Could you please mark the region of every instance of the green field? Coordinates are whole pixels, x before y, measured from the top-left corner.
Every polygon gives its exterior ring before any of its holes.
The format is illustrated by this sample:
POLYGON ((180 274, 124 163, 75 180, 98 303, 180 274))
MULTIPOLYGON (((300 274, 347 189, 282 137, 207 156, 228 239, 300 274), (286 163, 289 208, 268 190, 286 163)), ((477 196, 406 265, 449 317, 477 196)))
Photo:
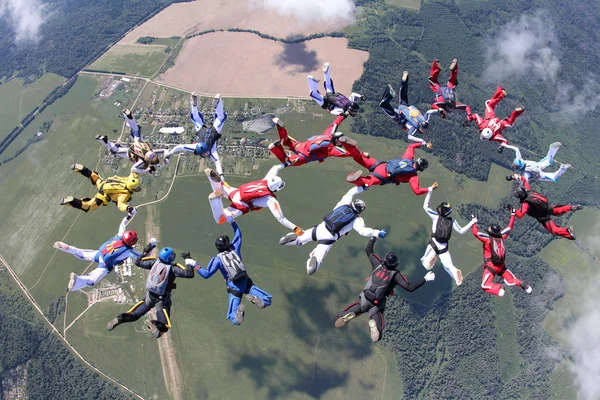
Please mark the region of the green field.
POLYGON ((12 79, 7 82, 0 85, 0 140, 4 139, 15 127, 19 125, 21 120, 31 112, 35 107, 40 105, 42 101, 50 92, 63 83, 66 79, 54 74, 46 73, 29 85, 23 86, 23 79, 12 79))
POLYGON ((389 4, 395 5, 400 7, 407 8, 419 11, 421 7, 421 0, 385 0, 386 3, 389 4))
POLYGON ((88 67, 89 69, 123 73, 130 75, 145 77, 151 77, 155 75, 167 58, 170 46, 163 44, 155 44, 149 45, 135 44, 125 45, 117 44, 113 46, 97 60, 88 67))

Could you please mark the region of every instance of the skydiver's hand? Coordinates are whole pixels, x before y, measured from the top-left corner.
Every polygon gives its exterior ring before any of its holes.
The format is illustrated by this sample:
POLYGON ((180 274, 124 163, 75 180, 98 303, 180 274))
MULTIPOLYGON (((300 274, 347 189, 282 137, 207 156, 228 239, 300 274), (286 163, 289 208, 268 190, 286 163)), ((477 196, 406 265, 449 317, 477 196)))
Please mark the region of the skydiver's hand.
POLYGON ((304 230, 301 228, 297 226, 294 229, 294 233, 298 236, 300 236, 304 234, 304 230))
POLYGON ((516 209, 511 207, 510 209, 511 215, 512 216, 516 215, 516 209))
POLYGON ((387 234, 386 230, 384 229, 382 230, 380 230, 379 234, 378 232, 378 237, 383 238, 385 238, 387 234))
POLYGON ((360 95, 360 96, 359 98, 363 101, 367 101, 367 99, 365 95, 360 95))
POLYGON ((438 182, 435 182, 430 186, 431 190, 434 190, 438 188, 439 186, 438 182))
POLYGON ((431 142, 427 142, 425 145, 426 148, 428 149, 432 149, 432 147, 433 147, 431 142))
POLYGON ((472 214, 471 217, 472 217, 472 221, 470 221, 474 224, 476 224, 478 221, 477 217, 475 216, 477 215, 472 214))
POLYGON ((153 166, 149 166, 147 170, 147 172, 150 172, 148 173, 154 174, 156 170, 157 169, 153 166))
POLYGON ((156 246, 156 244, 151 242, 147 244, 144 249, 143 252, 146 254, 150 253, 156 246))
POLYGON ((156 247, 157 239, 155 238, 151 238, 150 240, 150 244, 151 244, 156 247))
MULTIPOLYGON (((194 259, 190 258, 186 258, 185 261, 184 260, 186 266, 196 267, 197 263, 194 259)), ((189 254, 188 252, 187 254, 189 254)), ((199 265, 198 266, 199 268, 199 265)))
POLYGON ((128 206, 127 209, 127 213, 133 215, 135 215, 136 211, 136 209, 132 206, 128 206))
POLYGON ((169 165, 170 159, 169 157, 165 157, 164 160, 164 165, 169 165))
POLYGON ((429 281, 433 281, 435 278, 435 273, 433 271, 429 271, 424 277, 425 280, 429 282, 429 281))
POLYGON ((191 259, 191 255, 189 251, 187 251, 182 253, 181 254, 182 258, 187 259, 191 259))

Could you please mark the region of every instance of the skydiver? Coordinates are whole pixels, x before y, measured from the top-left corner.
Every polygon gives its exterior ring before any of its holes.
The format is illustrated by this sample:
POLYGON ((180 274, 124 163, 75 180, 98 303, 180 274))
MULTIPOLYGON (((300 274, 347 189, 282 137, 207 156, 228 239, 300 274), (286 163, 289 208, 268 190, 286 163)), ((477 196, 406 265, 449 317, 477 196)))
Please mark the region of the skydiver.
POLYGON ((462 284, 463 278, 462 271, 454 266, 449 251, 449 242, 453 229, 461 235, 468 231, 477 220, 474 216, 471 221, 463 227, 455 220, 450 216, 452 212, 452 208, 450 204, 446 202, 442 202, 435 211, 429 207, 432 189, 429 189, 422 208, 433 221, 429 243, 421 260, 422 265, 428 270, 432 269, 436 261, 438 256, 442 263, 445 270, 455 281, 457 286, 462 284))
POLYGON ((437 113, 441 113, 441 109, 436 109, 428 110, 424 117, 419 110, 408 102, 408 72, 404 70, 400 85, 400 101, 397 110, 390 103, 396 95, 392 85, 387 85, 384 91, 383 97, 379 104, 383 111, 393 119, 397 124, 401 126, 403 130, 408 132, 407 140, 427 144, 424 140, 413 135, 416 133, 424 134, 429 128, 429 119, 432 114, 437 113))
MULTIPOLYGON (((560 236, 572 240, 576 239, 572 225, 566 228, 558 226, 551 220, 551 216, 559 216, 571 211, 577 211, 583 208, 581 205, 550 205, 547 197, 537 192, 532 191, 528 182, 522 175, 517 178, 521 185, 513 194, 518 198, 521 205, 519 209, 515 211, 517 218, 521 218, 526 214, 536 219, 547 231, 556 236, 560 236)), ((512 210, 512 205, 508 207, 512 210)))
POLYGON ((456 101, 456 96, 455 89, 458 83, 457 77, 458 73, 458 64, 457 59, 454 58, 449 68, 450 72, 450 76, 448 81, 447 86, 442 86, 438 83, 438 79, 442 66, 438 59, 434 59, 432 64, 428 81, 431 88, 435 95, 434 102, 432 105, 432 109, 439 110, 441 118, 445 118, 447 112, 451 112, 456 109, 463 110, 467 109, 467 105, 456 101))
MULTIPOLYGON (((147 313, 153 308, 156 308, 156 320, 146 320, 146 324, 154 338, 158 338, 172 327, 170 318, 171 310, 171 292, 175 287, 175 277, 186 278, 194 278, 194 271, 192 266, 185 267, 175 262, 176 255, 172 248, 168 247, 162 248, 159 252, 158 258, 147 256, 156 246, 155 240, 147 244, 142 254, 136 259, 135 264, 139 267, 150 271, 146 283, 146 294, 144 300, 139 302, 126 312, 119 315, 107 324, 107 330, 111 331, 117 326, 123 323, 136 321, 147 313)), ((183 253, 184 257, 189 255, 189 253, 183 253)))
POLYGON ((159 149, 153 150, 149 143, 142 141, 141 131, 139 126, 133 116, 130 110, 127 109, 122 112, 129 127, 133 141, 130 145, 109 141, 107 135, 97 135, 96 139, 101 143, 114 155, 124 158, 128 158, 133 164, 131 168, 131 172, 139 174, 149 173, 153 174, 160 165, 159 154, 165 154, 166 149, 159 149))
POLYGON ((310 275, 314 274, 321 266, 324 258, 328 253, 335 242, 348 234, 353 229, 361 235, 366 237, 377 236, 383 238, 386 236, 386 231, 365 227, 365 223, 363 219, 360 215, 366 207, 364 201, 357 199, 353 200, 353 196, 359 193, 359 188, 356 187, 349 190, 337 204, 331 212, 324 217, 321 223, 299 235, 294 232, 289 233, 280 239, 280 245, 291 245, 302 246, 307 243, 315 240, 318 244, 310 254, 306 264, 307 272, 310 275))
POLYGON ((222 135, 221 133, 228 115, 225 113, 222 99, 220 94, 215 95, 213 101, 214 117, 212 126, 210 130, 204 125, 204 117, 198 110, 198 96, 193 92, 190 99, 191 109, 191 118, 194 124, 195 129, 198 134, 198 141, 191 144, 180 144, 167 151, 165 156, 165 160, 169 160, 172 155, 183 151, 192 152, 196 155, 205 158, 210 157, 215 165, 215 168, 219 176, 223 177, 223 171, 219 156, 217 152, 217 144, 222 135))
MULTIPOLYGON (((414 150, 425 145, 429 150, 432 146, 431 143, 420 142, 409 144, 401 158, 387 161, 379 161, 360 152, 355 145, 356 141, 345 136, 341 136, 339 141, 358 164, 369 170, 372 174, 362 177, 363 171, 360 170, 347 176, 346 180, 351 183, 360 187, 359 193, 375 185, 384 185, 390 183, 394 183, 397 185, 404 182, 408 182, 416 195, 422 195, 428 193, 428 188, 424 188, 420 187, 419 180, 417 173, 426 169, 429 165, 427 160, 423 158, 414 159, 414 150)), ((435 189, 439 186, 436 181, 430 188, 435 189)))
POLYGON ((325 97, 319 92, 318 87, 319 80, 310 75, 307 77, 310 97, 320 106, 324 109, 328 110, 331 114, 338 115, 346 114, 354 117, 360 108, 358 100, 366 101, 365 96, 353 92, 349 97, 335 91, 333 80, 331 79, 330 72, 330 67, 329 63, 325 63, 323 66, 325 97))
POLYGON ((185 262, 187 266, 195 269, 203 278, 207 279, 214 275, 219 270, 226 281, 227 291, 229 295, 229 305, 227 314, 227 318, 231 320, 234 325, 239 325, 243 323, 245 312, 245 305, 241 303, 243 295, 245 294, 246 299, 261 309, 270 306, 272 301, 272 296, 254 284, 253 280, 249 277, 245 266, 242 260, 241 250, 242 244, 242 234, 240 229, 234 221, 230 222, 234 232, 233 242, 227 235, 220 236, 216 239, 215 243, 218 253, 216 257, 212 258, 206 268, 202 268, 196 261, 192 259, 189 253, 185 253, 185 262))
POLYGON ((509 142, 501 133, 505 128, 512 127, 517 117, 524 112, 524 108, 520 106, 514 109, 509 117, 501 120, 495 116, 495 108, 498 104, 506 95, 506 91, 499 85, 496 91, 491 99, 485 102, 486 108, 483 119, 477 114, 471 112, 471 108, 467 105, 467 118, 463 125, 466 126, 472 121, 476 121, 480 134, 480 139, 494 141, 501 143, 497 150, 500 154, 509 142))
POLYGON ((304 231, 299 227, 290 222, 284 215, 280 205, 276 198, 275 193, 284 188, 285 182, 277 175, 284 165, 277 165, 272 167, 263 179, 246 183, 237 188, 229 186, 218 174, 216 171, 209 169, 204 169, 212 188, 213 192, 208 197, 215 221, 219 224, 230 223, 236 218, 241 215, 267 207, 280 224, 301 235, 304 231), (231 203, 226 209, 223 208, 222 197, 225 194, 231 203))
POLYGON ((487 230, 487 234, 479 232, 478 227, 476 223, 472 225, 472 232, 475 237, 483 243, 484 258, 482 283, 481 288, 486 292, 501 297, 505 295, 505 290, 502 284, 493 282, 496 275, 500 276, 508 286, 520 286, 527 294, 532 292, 531 286, 520 280, 505 266, 505 248, 504 241, 508 236, 514 225, 515 215, 515 211, 513 208, 508 226, 502 230, 497 224, 490 225, 487 230))
POLYGON ((136 232, 131 230, 125 230, 126 226, 136 214, 136 210, 132 209, 120 223, 117 235, 105 242, 98 250, 80 249, 59 241, 54 243, 53 247, 64 252, 69 253, 82 260, 98 263, 98 267, 88 274, 79 276, 74 273, 70 273, 70 279, 68 285, 68 291, 76 291, 86 287, 92 287, 114 269, 116 265, 120 264, 128 258, 136 258, 141 254, 134 250, 134 245, 137 243, 138 237, 136 232))
POLYGON ((398 258, 396 254, 392 252, 388 252, 382 260, 380 256, 374 252, 373 248, 377 237, 373 236, 368 243, 366 250, 367 255, 371 263, 372 271, 371 275, 359 297, 359 301, 353 303, 346 307, 338 317, 334 325, 336 328, 340 328, 350 321, 363 313, 368 312, 370 320, 369 321, 370 335, 373 342, 377 342, 381 339, 384 326, 384 320, 383 315, 387 299, 389 296, 394 294, 393 290, 397 285, 410 292, 415 291, 428 281, 433 281, 436 275, 431 271, 427 272, 423 280, 415 284, 411 284, 403 274, 397 271, 398 262, 398 258))
POLYGON ((531 179, 549 182, 558 182, 562 174, 570 168, 570 164, 561 164, 559 169, 556 171, 551 173, 543 171, 546 168, 553 165, 554 161, 554 157, 562 144, 559 142, 553 142, 550 146, 546 157, 537 162, 529 160, 524 160, 521 155, 519 148, 515 146, 507 145, 504 147, 514 150, 516 156, 511 167, 516 171, 516 174, 507 176, 506 179, 509 181, 517 178, 522 175, 528 182, 531 179))
POLYGON ((283 122, 278 118, 273 119, 280 139, 268 146, 270 150, 285 167, 290 166, 300 166, 313 161, 323 162, 328 157, 349 157, 352 155, 342 147, 337 144, 337 139, 343 135, 341 132, 336 132, 337 128, 347 116, 341 115, 320 135, 313 136, 303 142, 299 142, 289 136, 283 122), (292 153, 288 155, 282 146, 288 147, 292 153))
POLYGON ((141 190, 139 178, 136 173, 132 173, 128 176, 115 176, 105 179, 101 178, 96 171, 92 171, 81 164, 76 163, 70 168, 74 171, 90 179, 91 183, 98 188, 98 193, 92 198, 86 198, 80 199, 69 196, 62 199, 60 205, 68 205, 72 207, 86 212, 97 209, 101 206, 105 206, 112 202, 116 204, 118 209, 122 212, 130 212, 134 208, 128 204, 133 193, 141 190))

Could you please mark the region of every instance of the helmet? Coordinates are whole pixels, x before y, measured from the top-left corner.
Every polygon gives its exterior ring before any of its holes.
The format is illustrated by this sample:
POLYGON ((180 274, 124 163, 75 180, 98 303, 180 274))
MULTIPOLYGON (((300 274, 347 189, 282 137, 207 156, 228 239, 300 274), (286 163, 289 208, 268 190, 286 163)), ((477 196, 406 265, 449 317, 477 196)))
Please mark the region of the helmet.
POLYGON ((139 178, 138 180, 137 175, 130 175, 127 180, 126 185, 127 189, 132 192, 138 192, 141 190, 139 178))
POLYGON ((429 127, 429 123, 426 121, 422 121, 418 123, 417 128, 420 133, 423 133, 427 131, 429 127))
POLYGON ((122 236, 122 240, 127 246, 132 247, 137 243, 138 237, 136 232, 131 230, 129 230, 124 232, 122 236))
POLYGON ((516 170, 520 170, 524 168, 525 166, 525 164, 523 160, 519 158, 515 158, 513 161, 512 168, 516 170))
POLYGON ((437 213, 444 217, 448 217, 452 212, 452 208, 449 202, 442 202, 437 208, 437 213))
POLYGON ((194 149, 195 154, 200 156, 204 156, 208 154, 209 150, 208 146, 203 142, 198 142, 200 143, 196 143, 195 150, 194 149))
POLYGON ((384 265, 387 269, 395 269, 398 265, 398 259, 397 255, 393 252, 389 252, 385 255, 383 263, 384 265))
POLYGON ((415 163, 415 169, 418 171, 423 171, 427 168, 429 164, 427 160, 423 158, 418 158, 415 163))
POLYGON ((351 102, 349 106, 349 107, 348 111, 351 116, 355 116, 358 112, 360 107, 357 103, 353 102, 351 102))
POLYGON ((157 161, 158 160, 158 156, 157 155, 154 151, 150 150, 144 154, 144 160, 147 162, 153 163, 157 161))
POLYGON ((270 177, 267 182, 268 187, 271 192, 276 192, 284 188, 285 187, 285 183, 280 177, 276 176, 272 177, 270 177))
POLYGON ((519 198, 520 200, 524 200, 527 196, 527 191, 525 187, 521 186, 514 192, 515 197, 519 198))
POLYGON ((496 224, 493 224, 488 227, 488 231, 489 235, 494 237, 501 238, 502 236, 502 232, 500 226, 496 224))
POLYGON ((493 133, 491 129, 490 128, 486 128, 481 131, 480 138, 482 140, 488 140, 492 137, 493 133))
POLYGON ((176 255, 173 249, 169 247, 165 247, 160 250, 159 255, 159 260, 165 263, 171 263, 175 260, 176 256, 176 255))
POLYGON ((366 206, 365 202, 362 200, 358 199, 354 199, 351 204, 351 207, 359 214, 365 210, 366 206))
POLYGON ((231 244, 230 239, 227 235, 223 235, 218 237, 215 242, 215 245, 218 251, 221 252, 227 251, 231 249, 231 244))

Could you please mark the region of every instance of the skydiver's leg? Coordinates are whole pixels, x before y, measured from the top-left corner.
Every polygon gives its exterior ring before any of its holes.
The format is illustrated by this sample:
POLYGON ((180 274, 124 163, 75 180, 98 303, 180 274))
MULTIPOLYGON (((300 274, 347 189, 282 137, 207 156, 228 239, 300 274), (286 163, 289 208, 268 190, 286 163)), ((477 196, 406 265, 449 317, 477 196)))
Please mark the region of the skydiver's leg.
POLYGON ((425 251, 424 255, 422 256, 420 260, 424 268, 428 270, 432 269, 437 259, 437 255, 434 250, 430 243, 428 244, 425 251))
POLYGON ((381 339, 384 326, 384 319, 382 309, 381 311, 378 307, 374 307, 369 310, 369 318, 370 316, 369 325, 371 338, 373 342, 377 342, 381 339))
POLYGON ((98 256, 99 252, 98 250, 80 249, 74 246, 67 245, 66 243, 60 242, 55 242, 54 247, 55 248, 64 252, 71 254, 76 257, 82 260, 87 261, 97 261, 96 257, 98 256))
POLYGON ((248 293, 249 295, 254 296, 261 300, 264 304, 264 308, 268 307, 272 302, 272 295, 266 292, 257 286, 253 284, 248 293))
POLYGON ((196 132, 200 131, 204 125, 204 119, 203 115, 199 111, 197 106, 192 104, 191 107, 191 114, 190 116, 194 125, 196 132))
POLYGON ((158 329, 159 333, 154 334, 156 338, 160 337, 162 333, 166 333, 170 327, 171 329, 171 302, 170 297, 167 296, 164 300, 159 300, 156 304, 156 315, 157 319, 149 321, 158 329))
POLYGON ((384 90, 383 94, 382 99, 379 104, 379 105, 383 110, 386 114, 396 121, 398 116, 396 111, 391 104, 392 99, 393 100, 395 93, 391 85, 387 85, 384 90))
POLYGON ((400 90, 399 88, 400 96, 400 101, 399 105, 404 105, 408 106, 409 105, 408 98, 408 72, 404 70, 400 85, 400 90))
POLYGON ((149 298, 147 293, 144 301, 139 301, 131 308, 126 312, 119 315, 116 319, 117 321, 109 323, 109 327, 112 323, 112 327, 108 329, 111 330, 118 325, 122 323, 133 322, 138 320, 149 311, 154 307, 154 304, 149 298))
POLYGON ((140 128, 132 114, 130 110, 126 110, 123 113, 126 122, 130 129, 130 133, 133 139, 136 140, 143 141, 143 139, 141 133, 140 128))
POLYGON ((277 119, 279 123, 275 123, 276 128, 278 133, 278 135, 283 145, 288 147, 290 150, 294 151, 295 147, 300 143, 294 139, 295 138, 290 137, 288 133, 286 128, 283 125, 279 119, 277 119))
POLYGON ((495 108, 500 101, 505 97, 506 93, 502 87, 500 86, 499 85, 494 94, 490 100, 486 101, 486 109, 484 118, 486 119, 493 118, 495 115, 495 108))
POLYGON ((91 287, 95 285, 99 281, 106 276, 109 272, 107 268, 99 266, 88 274, 82 276, 74 275, 75 281, 73 285, 69 291, 76 291, 81 289, 85 287, 91 287))
MULTIPOLYGON (((351 155, 345 148, 338 146, 331 146, 328 148, 328 152, 327 156, 330 157, 337 157, 341 158, 348 157, 352 157, 352 153, 351 155)), ((365 154, 361 152, 361 154, 363 154, 364 155, 365 154)))
POLYGON ((222 224, 226 222, 231 222, 227 217, 224 210, 221 196, 216 198, 209 198, 210 205, 213 215, 214 219, 218 224, 222 224))
MULTIPOLYGON (((303 235, 298 236, 293 240, 287 243, 284 244, 286 245, 291 245, 302 246, 307 243, 313 241, 313 232, 315 228, 314 227, 304 231, 303 235)), ((287 235, 291 235, 293 233, 291 233, 287 235)))
POLYGON ((554 161, 554 158, 561 145, 561 143, 559 142, 555 142, 550 145, 547 155, 538 162, 539 167, 543 170, 544 169, 549 166, 553 165, 554 161))
POLYGON ((312 76, 308 76, 309 95, 319 106, 323 106, 325 100, 318 90, 318 80, 314 79, 312 76))
POLYGON ((502 279, 503 278, 505 283, 509 286, 518 286, 525 290, 527 286, 512 273, 509 269, 505 269, 504 274, 500 275, 502 279))
POLYGON ((75 208, 80 208, 81 210, 86 212, 95 210, 101 206, 105 205, 103 196, 99 194, 96 194, 94 198, 85 198, 80 200, 80 207, 78 207, 72 206, 75 208))
POLYGON ((496 283, 493 282, 495 275, 488 270, 484 269, 481 286, 484 292, 486 292, 498 296, 503 296, 504 292, 502 288, 502 284, 496 283))
POLYGON ((348 144, 349 143, 342 142, 343 147, 350 155, 354 160, 358 164, 367 169, 371 169, 369 168, 379 161, 360 151, 360 149, 356 146, 348 144))
POLYGON ((350 321, 354 319, 363 313, 367 311, 367 309, 361 306, 361 302, 365 301, 359 297, 359 301, 357 301, 349 305, 339 314, 334 326, 338 328, 343 326, 350 321))
POLYGON ((450 76, 448 82, 448 87, 450 88, 454 88, 457 86, 458 82, 457 75, 458 77, 458 64, 457 59, 454 59, 451 64, 450 67, 450 76))
POLYGON ((165 159, 170 157, 174 154, 182 152, 194 152, 195 154, 196 144, 180 144, 178 145, 177 145, 171 149, 166 151, 165 155, 165 159))
POLYGON ((225 122, 227 118, 227 114, 224 112, 224 108, 222 99, 220 94, 215 96, 214 101, 216 102, 214 115, 213 128, 220 134, 223 128, 225 122))
POLYGON ((440 254, 439 257, 442 264, 447 273, 454 279, 457 285, 462 284, 462 271, 456 268, 453 264, 451 256, 449 251, 440 254))
POLYGON ((524 109, 520 107, 512 111, 509 117, 502 120, 501 121, 503 128, 509 127, 513 126, 517 117, 521 115, 524 111, 524 109))
POLYGON ((434 93, 438 93, 437 92, 440 88, 440 86, 438 82, 438 77, 441 70, 441 66, 440 62, 436 59, 434 59, 431 66, 430 73, 428 80, 430 87, 434 93))
MULTIPOLYGON (((548 221, 542 223, 542 224, 546 230, 552 234, 552 235, 559 236, 572 240, 574 240, 573 236, 572 235, 567 228, 558 226, 552 220, 548 220, 548 221)), ((569 207, 570 209, 570 206, 562 206, 565 207, 569 207)))
POLYGON ((562 215, 568 212, 573 211, 572 209, 572 205, 551 205, 552 215, 557 216, 562 215))
POLYGON ((330 68, 329 63, 325 63, 323 67, 324 81, 324 86, 326 93, 334 93, 335 91, 333 82, 330 75, 330 68))
POLYGON ((569 167, 564 164, 558 169, 558 170, 552 173, 550 173, 543 171, 540 174, 540 181, 553 182, 558 182, 563 173, 567 171, 569 167))
POLYGON ((227 318, 231 320, 234 325, 239 325, 242 321, 243 323, 243 318, 240 322, 240 320, 236 321, 236 317, 238 309, 241 303, 241 297, 239 297, 233 294, 234 293, 230 293, 228 294, 229 298, 229 303, 228 307, 227 318))
POLYGON ((317 270, 321 267, 323 260, 328 253, 333 244, 318 244, 309 255, 309 259, 307 261, 307 273, 310 275, 314 274, 317 270))

